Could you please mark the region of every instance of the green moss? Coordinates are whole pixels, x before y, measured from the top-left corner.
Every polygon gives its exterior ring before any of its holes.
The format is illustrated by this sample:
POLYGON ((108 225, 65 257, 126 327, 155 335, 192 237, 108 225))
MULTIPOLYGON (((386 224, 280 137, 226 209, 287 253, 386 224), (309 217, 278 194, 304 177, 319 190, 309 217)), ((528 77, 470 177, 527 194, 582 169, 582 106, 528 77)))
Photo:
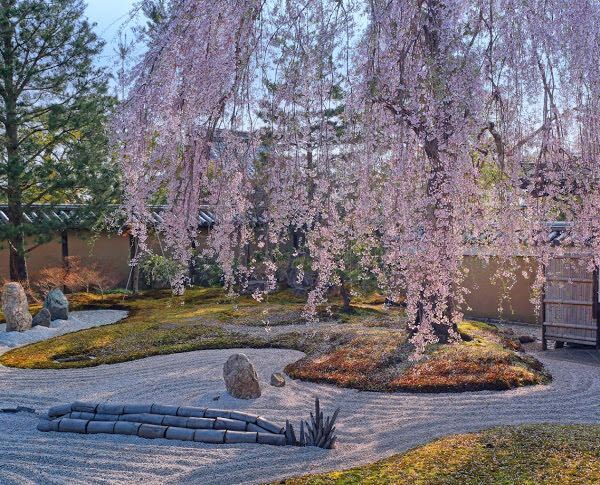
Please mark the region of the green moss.
POLYGON ((600 483, 600 425, 525 425, 513 427, 494 428, 480 433, 449 436, 373 464, 342 471, 296 478, 278 482, 286 485, 365 484, 443 484, 447 485, 504 484, 591 484, 600 483))
POLYGON ((124 309, 130 312, 126 319, 115 324, 79 331, 16 349, 0 356, 0 365, 28 368, 62 368, 83 367, 127 361, 154 355, 194 350, 243 346, 261 347, 268 344, 262 340, 225 331, 217 325, 236 305, 243 308, 254 308, 254 312, 258 314, 258 306, 249 298, 241 298, 233 303, 221 289, 207 288, 192 288, 182 297, 174 296, 168 291, 150 291, 134 296, 118 294, 100 295, 83 293, 70 296, 71 309, 112 308, 124 309))
POLYGON ((547 382, 547 377, 539 361, 516 354, 514 343, 493 326, 477 322, 466 322, 460 325, 460 332, 469 339, 453 345, 432 345, 428 358, 416 364, 409 361, 411 347, 407 343, 408 333, 403 325, 404 311, 398 307, 386 310, 369 300, 359 303, 350 314, 343 313, 338 301, 320 312, 320 319, 345 324, 338 329, 333 325, 320 330, 264 332, 260 339, 247 331, 243 332, 241 326, 267 326, 279 327, 302 322, 303 299, 288 290, 269 295, 262 304, 249 297, 230 298, 219 288, 191 288, 182 296, 173 296, 168 290, 143 292, 139 295, 110 294, 102 295, 81 293, 70 295, 71 309, 104 308, 117 308, 129 311, 129 316, 121 322, 69 334, 16 349, 0 356, 0 365, 27 368, 75 368, 123 362, 155 355, 206 349, 246 347, 262 348, 266 347, 289 348, 304 351, 308 356, 286 367, 286 371, 294 378, 374 391, 390 391, 405 390, 427 392, 502 389, 547 382))

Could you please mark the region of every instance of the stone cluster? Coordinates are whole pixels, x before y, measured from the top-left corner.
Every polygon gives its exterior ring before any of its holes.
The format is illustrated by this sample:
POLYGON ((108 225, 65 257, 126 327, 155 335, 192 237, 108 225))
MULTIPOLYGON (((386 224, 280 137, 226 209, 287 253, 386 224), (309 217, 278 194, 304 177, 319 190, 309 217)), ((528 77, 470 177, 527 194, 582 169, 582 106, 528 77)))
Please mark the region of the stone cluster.
POLYGON ((51 407, 47 415, 40 419, 37 429, 44 432, 53 431, 94 434, 99 433, 131 435, 152 439, 161 438, 219 444, 224 443, 257 443, 273 445, 281 445, 292 444, 287 442, 284 428, 262 417, 236 411, 181 406, 150 404, 98 404, 79 402, 51 407))
POLYGON ((51 315, 50 311, 46 308, 42 308, 33 318, 32 322, 32 326, 38 326, 51 327, 51 315))
POLYGON ((67 299, 63 292, 58 288, 53 288, 46 296, 44 302, 44 308, 49 311, 51 320, 67 320, 69 314, 68 310, 69 308, 69 304, 67 299))
POLYGON ((44 302, 44 306, 33 318, 31 314, 30 315, 26 292, 20 283, 16 282, 10 282, 4 285, 1 298, 2 302, 2 309, 6 322, 6 331, 9 332, 15 331, 22 332, 29 330, 33 327, 38 326, 50 327, 52 321, 58 319, 67 320, 69 303, 63 292, 58 288, 52 289, 47 295, 44 302))
POLYGON ((15 331, 22 332, 31 329, 32 325, 32 317, 30 313, 26 294, 24 289, 20 283, 16 282, 10 282, 4 285, 2 293, 2 309, 6 322, 6 332, 15 331))

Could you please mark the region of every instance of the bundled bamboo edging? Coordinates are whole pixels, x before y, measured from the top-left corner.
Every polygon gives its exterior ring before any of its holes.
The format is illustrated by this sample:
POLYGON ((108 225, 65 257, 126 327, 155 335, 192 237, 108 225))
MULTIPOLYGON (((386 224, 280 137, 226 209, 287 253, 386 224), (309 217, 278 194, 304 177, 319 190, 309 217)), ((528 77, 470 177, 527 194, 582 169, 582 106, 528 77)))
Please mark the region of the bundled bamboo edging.
POLYGON ((113 434, 132 435, 152 439, 160 438, 217 444, 254 443, 282 446, 314 446, 322 448, 333 448, 336 441, 335 426, 339 407, 332 416, 325 419, 317 397, 315 403, 315 414, 310 413, 310 421, 302 421, 298 440, 293 427, 287 420, 285 428, 262 417, 239 411, 181 406, 150 404, 118 404, 77 402, 60 405, 50 408, 46 416, 41 417, 37 429, 43 432, 55 431, 88 434, 113 434))
POLYGON ((112 434, 135 435, 145 438, 161 438, 209 443, 258 443, 282 446, 288 444, 286 439, 285 428, 262 417, 236 411, 180 406, 169 406, 154 404, 128 404, 122 405, 75 402, 50 408, 47 415, 41 418, 37 430, 45 432, 52 431, 91 434, 101 433, 112 434))

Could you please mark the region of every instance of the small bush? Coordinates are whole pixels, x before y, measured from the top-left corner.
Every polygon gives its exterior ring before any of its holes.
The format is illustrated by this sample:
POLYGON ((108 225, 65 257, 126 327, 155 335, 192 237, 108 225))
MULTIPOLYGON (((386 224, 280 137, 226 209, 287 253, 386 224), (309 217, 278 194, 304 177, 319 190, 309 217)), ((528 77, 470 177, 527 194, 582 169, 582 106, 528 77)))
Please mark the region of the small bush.
POLYGON ((193 283, 203 287, 214 287, 223 285, 223 273, 219 265, 213 259, 206 257, 197 257, 194 261, 194 272, 193 283))
POLYGON ((182 270, 181 264, 169 258, 152 253, 147 253, 142 258, 140 264, 140 272, 145 283, 148 287, 155 288, 166 288, 170 287, 173 280, 182 270))
POLYGON ((84 265, 79 257, 67 257, 65 266, 45 268, 41 271, 37 280, 33 286, 38 294, 44 294, 56 287, 65 288, 70 291, 74 292, 87 291, 85 292, 98 291, 102 293, 112 288, 118 283, 117 278, 112 271, 109 271, 94 264, 90 265, 84 265))

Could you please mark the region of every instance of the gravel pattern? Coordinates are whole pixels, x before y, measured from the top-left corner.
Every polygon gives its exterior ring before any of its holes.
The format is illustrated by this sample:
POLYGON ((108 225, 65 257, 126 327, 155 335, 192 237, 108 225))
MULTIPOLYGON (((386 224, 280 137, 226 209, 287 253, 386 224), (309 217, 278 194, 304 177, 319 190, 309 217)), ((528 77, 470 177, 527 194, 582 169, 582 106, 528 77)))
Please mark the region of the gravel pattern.
POLYGON ((49 327, 37 326, 24 332, 5 332, 6 324, 0 324, 0 355, 11 349, 65 334, 85 329, 114 323, 125 318, 129 312, 121 310, 89 310, 87 311, 76 311, 70 312, 68 320, 54 320, 49 327))
POLYGON ((40 413, 57 404, 76 400, 119 402, 142 402, 213 407, 251 412, 283 424, 288 417, 297 427, 301 417, 307 417, 318 395, 327 415, 341 405, 338 427, 339 443, 335 450, 242 444, 216 445, 112 435, 85 435, 36 431, 38 417, 32 413, 0 414, 0 484, 61 483, 192 483, 215 484, 259 483, 296 475, 343 468, 375 461, 447 434, 475 431, 497 425, 533 422, 600 423, 600 368, 592 366, 554 360, 547 354, 536 355, 552 372, 555 380, 549 385, 528 387, 502 392, 489 391, 445 394, 376 393, 364 392, 290 380, 283 389, 268 386, 269 375, 304 355, 298 351, 267 349, 241 349, 255 364, 263 386, 263 396, 247 402, 226 395, 221 375, 223 363, 235 350, 210 350, 154 357, 115 365, 69 370, 25 370, 0 367, 0 407, 21 405, 33 408, 40 413))

